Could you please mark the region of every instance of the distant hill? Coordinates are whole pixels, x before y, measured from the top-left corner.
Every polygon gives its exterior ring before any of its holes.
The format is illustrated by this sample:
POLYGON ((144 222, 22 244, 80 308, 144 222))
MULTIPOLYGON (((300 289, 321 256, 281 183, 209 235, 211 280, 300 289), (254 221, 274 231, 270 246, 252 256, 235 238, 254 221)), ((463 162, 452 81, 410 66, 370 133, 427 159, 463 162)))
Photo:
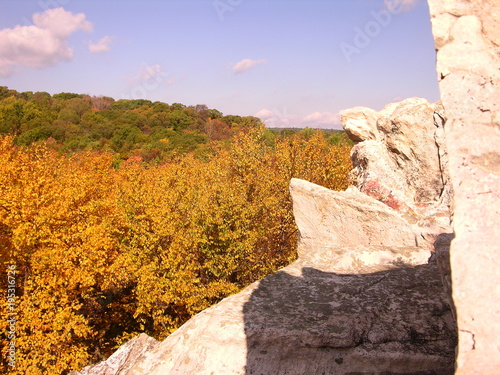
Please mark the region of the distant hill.
MULTIPOLYGON (((289 127, 291 128, 283 127, 269 127, 267 128, 275 132, 279 133, 283 131, 287 131, 298 132, 308 128, 303 128, 289 127)), ((313 129, 322 131, 326 133, 341 133, 345 131, 341 129, 326 129, 318 127, 319 128, 311 128, 313 129)))

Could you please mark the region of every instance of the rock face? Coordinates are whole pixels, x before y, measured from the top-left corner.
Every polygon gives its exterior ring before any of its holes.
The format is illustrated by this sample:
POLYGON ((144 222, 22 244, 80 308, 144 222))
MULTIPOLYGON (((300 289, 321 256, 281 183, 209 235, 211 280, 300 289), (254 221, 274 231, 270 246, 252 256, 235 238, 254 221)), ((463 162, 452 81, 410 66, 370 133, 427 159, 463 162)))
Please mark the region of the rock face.
POLYGON ((357 107, 342 112, 342 122, 347 133, 356 143, 351 154, 354 167, 350 176, 352 185, 356 187, 362 192, 380 201, 403 214, 408 222, 414 225, 416 232, 420 232, 422 237, 417 239, 421 245, 427 244, 431 249, 436 235, 450 230, 451 202, 452 196, 451 185, 447 171, 448 157, 446 152, 443 126, 444 112, 440 103, 432 104, 421 98, 411 98, 398 103, 391 103, 379 112, 363 107, 357 107))
POLYGON ((320 253, 333 246, 371 246, 417 246, 417 237, 410 224, 406 221, 391 208, 355 189, 334 193, 327 189, 323 189, 313 184, 299 184, 292 181, 290 188, 294 204, 294 214, 296 222, 299 228, 307 228, 307 230, 300 230, 299 250, 299 257, 310 256, 315 253, 320 253))
POLYGON ((348 112, 347 119, 357 117, 360 129, 373 125, 370 131, 359 130, 358 143, 353 152, 355 185, 344 192, 335 192, 302 180, 292 179, 290 186, 295 219, 299 228, 299 259, 279 272, 251 285, 241 292, 198 314, 160 344, 141 335, 127 344, 105 362, 82 370, 80 375, 105 374, 137 375, 142 374, 392 374, 446 375, 454 372, 455 350, 457 338, 453 311, 443 285, 449 278, 439 276, 438 268, 446 269, 446 240, 440 257, 430 256, 429 232, 446 229, 447 220, 432 221, 432 213, 450 213, 446 179, 432 176, 431 171, 440 171, 443 152, 436 144, 436 134, 442 124, 434 125, 434 117, 437 106, 420 99, 411 99, 388 107, 385 114, 359 108, 348 112), (389 189, 399 202, 394 208, 372 190, 363 191, 371 181, 378 181, 381 189, 389 189), (404 132, 420 133, 419 151, 407 149, 404 132), (438 185, 433 187, 415 181, 409 188, 405 184, 428 168, 426 182, 438 185), (390 123, 402 131, 397 141, 387 136, 384 129, 390 123), (358 157, 366 144, 375 145, 377 152, 358 157), (409 160, 417 154, 421 155, 417 162, 409 160), (373 138, 363 140, 364 133, 373 138), (392 164, 382 165, 380 159, 392 164), (405 172, 398 175, 398 168, 405 172))
POLYGON ((429 0, 433 33, 437 52, 437 70, 442 100, 448 119, 445 125, 448 152, 450 156, 450 173, 455 195, 453 225, 455 236, 451 244, 451 279, 459 333, 459 352, 457 362, 457 374, 498 374, 500 367, 500 246, 500 232, 497 227, 500 222, 500 88, 500 3, 496 0, 478 0, 474 1, 458 0, 429 0))

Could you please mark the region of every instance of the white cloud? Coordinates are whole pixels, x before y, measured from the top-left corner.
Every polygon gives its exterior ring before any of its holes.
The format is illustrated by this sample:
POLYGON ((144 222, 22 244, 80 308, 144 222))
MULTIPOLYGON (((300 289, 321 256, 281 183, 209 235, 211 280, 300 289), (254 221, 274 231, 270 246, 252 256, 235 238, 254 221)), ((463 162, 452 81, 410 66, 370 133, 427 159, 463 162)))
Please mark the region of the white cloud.
POLYGON ((415 7, 420 0, 384 0, 385 7, 389 10, 392 11, 409 11, 415 7))
POLYGON ((170 74, 164 71, 159 64, 149 65, 143 62, 139 71, 135 76, 131 77, 129 76, 123 77, 124 80, 133 85, 140 84, 146 84, 154 82, 159 83, 170 85, 174 83, 174 81, 170 74))
POLYGON ((159 64, 150 65, 143 63, 137 75, 132 77, 122 77, 130 86, 126 93, 123 93, 122 98, 127 99, 147 98, 151 92, 163 86, 168 86, 174 84, 174 79, 170 77, 170 74, 165 72, 159 64))
POLYGON ((92 24, 86 20, 85 13, 74 14, 61 8, 57 8, 33 15, 33 24, 29 26, 17 26, 0 30, 0 76, 5 77, 10 76, 18 65, 31 68, 42 68, 55 65, 64 60, 71 60, 73 56, 73 49, 68 46, 68 38, 79 29, 88 32, 92 32, 92 24))
POLYGON ((259 111, 254 115, 262 119, 268 119, 273 117, 274 116, 274 112, 268 109, 263 109, 259 111))
POLYGON ((269 127, 298 127, 297 122, 297 116, 288 113, 287 109, 285 106, 282 110, 276 109, 271 110, 267 109, 263 109, 257 112, 255 116, 259 118, 269 127))
POLYGON ((258 65, 264 64, 267 61, 262 59, 261 60, 243 59, 237 63, 232 66, 232 70, 236 73, 242 73, 258 65))
POLYGON ((113 39, 113 37, 109 36, 104 36, 104 37, 100 39, 97 43, 89 42, 88 48, 91 53, 98 53, 105 52, 109 51, 111 43, 113 39))
POLYGON ((281 128, 290 127, 303 128, 307 127, 314 128, 341 128, 340 115, 329 112, 316 112, 306 115, 295 115, 288 113, 287 109, 283 107, 283 110, 273 109, 275 110, 263 109, 257 112, 255 116, 259 118, 269 127, 273 127, 281 128))
POLYGON ((315 112, 313 113, 308 115, 303 118, 303 122, 306 123, 326 125, 331 124, 340 125, 340 115, 329 112, 315 112))

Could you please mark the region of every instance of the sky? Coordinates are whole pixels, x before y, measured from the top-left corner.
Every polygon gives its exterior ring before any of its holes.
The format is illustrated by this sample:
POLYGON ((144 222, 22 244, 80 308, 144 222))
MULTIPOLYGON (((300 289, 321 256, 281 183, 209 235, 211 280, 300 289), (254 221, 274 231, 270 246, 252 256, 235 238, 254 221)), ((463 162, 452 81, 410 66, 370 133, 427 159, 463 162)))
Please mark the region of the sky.
POLYGON ((42 0, 0 0, 0 85, 19 91, 69 92, 122 99, 143 99, 189 105, 205 104, 226 114, 260 117, 269 127, 340 128, 340 110, 363 105, 380 111, 388 103, 416 96, 432 101, 439 100, 435 63, 435 54, 427 2, 422 0, 42 0))

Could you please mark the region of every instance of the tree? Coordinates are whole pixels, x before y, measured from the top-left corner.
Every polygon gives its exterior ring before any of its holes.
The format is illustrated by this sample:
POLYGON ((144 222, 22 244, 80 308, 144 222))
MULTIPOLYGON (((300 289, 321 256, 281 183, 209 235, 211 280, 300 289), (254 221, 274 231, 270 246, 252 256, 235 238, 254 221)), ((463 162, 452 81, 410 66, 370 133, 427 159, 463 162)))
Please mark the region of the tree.
POLYGON ((223 139, 227 139, 231 134, 231 130, 229 126, 224 122, 217 119, 209 119, 205 124, 204 128, 204 132, 206 133, 210 140, 218 141, 223 139))
POLYGON ((129 100, 125 99, 121 99, 116 101, 112 104, 111 108, 115 110, 132 110, 140 107, 145 105, 149 107, 151 107, 153 104, 150 100, 142 99, 129 100))
POLYGON ((100 110, 109 109, 111 108, 114 102, 114 99, 110 97, 102 96, 93 96, 91 99, 91 103, 92 109, 100 110))
POLYGON ((24 112, 24 100, 15 98, 14 96, 10 96, 3 100, 2 100, 0 108, 0 132, 5 133, 13 132, 15 134, 20 134, 21 130, 22 121, 24 112))
POLYGON ((172 103, 171 106, 171 110, 176 110, 180 111, 184 109, 185 108, 187 107, 183 104, 179 103, 172 103))
MULTIPOLYGON (((116 155, 107 152, 85 151, 66 153, 54 152, 50 143, 37 142, 28 147, 14 146, 12 136, 0 138, 0 263, 14 262, 18 270, 18 317, 17 362, 15 371, 0 366, 0 374, 63 374, 105 358, 115 347, 142 331, 161 340, 195 314, 232 293, 288 264, 296 257, 297 231, 294 221, 288 186, 291 177, 304 178, 330 188, 345 189, 350 168, 349 144, 332 145, 319 130, 307 138, 299 134, 287 137, 273 136, 263 127, 251 128, 240 132, 223 145, 211 143, 212 152, 202 159, 191 153, 207 141, 206 136, 194 131, 179 131, 157 127, 148 140, 136 125, 119 124, 113 134, 113 146, 127 159, 119 165, 116 155), (170 153, 163 163, 145 164, 144 158, 155 158, 158 153, 170 153)), ((89 148, 87 137, 80 136, 65 141, 64 148, 89 148)), ((6 278, 0 279, 0 300, 6 301, 6 278)), ((0 351, 4 354, 9 344, 6 335, 0 335, 0 351)), ((101 125, 111 124, 105 117, 101 125)))
POLYGON ((83 96, 82 94, 70 93, 60 93, 52 96, 55 99, 64 101, 69 100, 75 98, 83 98, 83 96))
POLYGON ((169 123, 172 128, 177 131, 181 130, 186 129, 192 124, 196 121, 195 120, 183 111, 181 110, 176 109, 169 113, 169 123))
POLYGON ((137 147, 136 145, 146 140, 146 136, 142 134, 139 128, 134 125, 126 124, 117 127, 113 133, 111 140, 115 150, 116 151, 124 155, 124 154, 132 149, 137 147))
POLYGON ((221 119, 219 118, 223 117, 223 113, 219 111, 216 109, 209 109, 209 117, 212 119, 221 119))

